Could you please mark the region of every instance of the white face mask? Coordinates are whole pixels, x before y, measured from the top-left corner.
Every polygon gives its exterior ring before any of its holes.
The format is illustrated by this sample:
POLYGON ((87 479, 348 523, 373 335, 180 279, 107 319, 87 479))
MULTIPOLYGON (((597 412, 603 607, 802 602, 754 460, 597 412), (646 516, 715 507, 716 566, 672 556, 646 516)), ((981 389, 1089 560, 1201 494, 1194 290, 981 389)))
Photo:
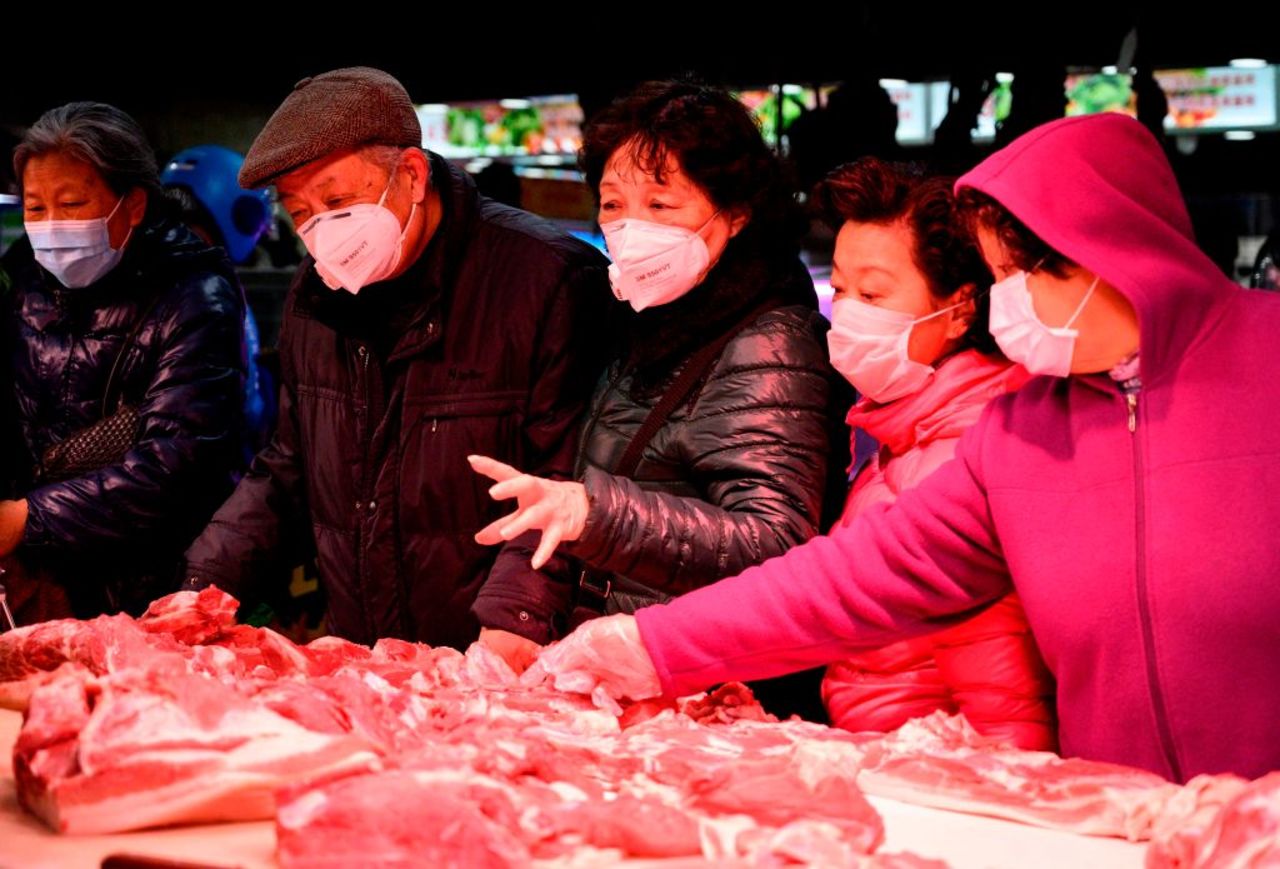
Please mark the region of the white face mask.
POLYGON ((710 263, 710 253, 701 233, 720 212, 716 212, 698 231, 634 218, 619 219, 601 226, 612 261, 608 271, 610 282, 617 299, 629 302, 636 312, 676 300, 691 290, 710 263))
POLYGON ((1031 294, 1027 284, 1028 272, 1020 271, 991 285, 989 330, 1007 358, 1022 365, 1030 373, 1064 377, 1070 374, 1078 330, 1071 328, 1093 294, 1099 281, 1097 275, 1075 311, 1062 327, 1051 327, 1043 323, 1035 313, 1031 294))
POLYGON ((132 234, 132 226, 119 250, 110 245, 108 222, 123 202, 123 195, 107 217, 82 220, 47 220, 23 223, 37 262, 59 280, 65 287, 73 289, 89 286, 113 269, 120 261, 124 248, 132 234))
POLYGON ((934 318, 963 305, 962 301, 920 318, 913 318, 908 314, 879 307, 851 298, 840 298, 833 303, 832 327, 828 333, 828 344, 832 366, 844 376, 863 395, 879 403, 886 403, 915 393, 922 389, 935 372, 933 367, 910 359, 908 352, 910 338, 914 325, 934 318))
POLYGON ((344 289, 356 295, 364 286, 386 279, 396 271, 403 253, 404 236, 412 222, 416 206, 415 202, 403 229, 395 214, 383 205, 396 172, 393 172, 377 204, 362 203, 317 214, 303 224, 298 233, 315 261, 318 273, 330 289, 344 289))

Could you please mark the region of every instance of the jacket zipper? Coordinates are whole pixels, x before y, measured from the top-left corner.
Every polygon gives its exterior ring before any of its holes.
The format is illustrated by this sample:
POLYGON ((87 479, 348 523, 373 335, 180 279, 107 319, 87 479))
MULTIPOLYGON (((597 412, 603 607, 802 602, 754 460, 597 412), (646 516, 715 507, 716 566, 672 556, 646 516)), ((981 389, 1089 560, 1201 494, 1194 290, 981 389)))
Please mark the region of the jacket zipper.
POLYGON ((364 503, 362 499, 367 486, 369 442, 371 438, 372 418, 372 405, 369 386, 369 352, 367 347, 362 344, 357 347, 357 355, 360 360, 361 385, 365 401, 365 430, 361 445, 362 452, 360 481, 356 494, 356 531, 357 577, 362 591, 361 600, 366 630, 369 637, 376 638, 377 632, 372 622, 368 606, 366 556, 364 541, 364 503))
POLYGON ((594 410, 588 423, 583 429, 578 452, 579 459, 575 464, 575 477, 581 477, 586 467, 586 448, 602 414, 609 397, 623 377, 622 365, 619 365, 618 369, 611 378, 602 394, 598 405, 594 410))
POLYGON ((1136 574, 1139 613, 1146 663, 1149 690, 1156 717, 1157 728, 1163 753, 1174 780, 1181 782, 1183 778, 1181 766, 1176 753, 1165 700, 1158 673, 1155 642, 1152 624, 1146 568, 1146 526, 1144 466, 1140 442, 1137 433, 1138 393, 1125 393, 1134 464, 1135 484, 1136 574))
MULTIPOLYGON (((60 423, 68 420, 67 409, 72 405, 70 385, 71 374, 73 369, 72 361, 75 354, 76 331, 72 323, 66 327, 69 338, 67 359, 64 363, 60 382, 57 407, 50 409, 48 417, 51 423, 55 420, 55 411, 58 415, 56 421, 60 423)), ((55 288, 53 292, 57 314, 57 322, 65 325, 69 314, 66 296, 63 290, 55 288)))

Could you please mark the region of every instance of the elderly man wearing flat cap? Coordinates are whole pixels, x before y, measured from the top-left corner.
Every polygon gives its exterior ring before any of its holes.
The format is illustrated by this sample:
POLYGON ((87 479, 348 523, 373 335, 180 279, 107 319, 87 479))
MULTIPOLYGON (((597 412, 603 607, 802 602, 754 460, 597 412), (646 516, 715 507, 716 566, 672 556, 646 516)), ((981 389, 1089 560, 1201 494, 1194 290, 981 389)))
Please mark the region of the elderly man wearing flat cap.
POLYGON ((570 473, 579 419, 603 363, 600 326, 610 295, 603 256, 540 218, 481 197, 465 174, 423 148, 421 130, 409 96, 397 79, 379 70, 349 67, 302 80, 279 107, 248 151, 239 179, 246 189, 273 184, 310 255, 301 265, 286 300, 280 342, 282 381, 278 432, 187 554, 189 588, 213 584, 240 596, 268 596, 262 583, 312 554, 327 596, 329 632, 365 644, 387 636, 463 648, 484 628, 490 644, 547 642, 568 599, 567 568, 552 565, 536 573, 530 565, 537 532, 492 550, 475 543, 474 534, 503 513, 465 458, 475 452, 562 478, 570 473), (491 590, 497 585, 534 590, 518 602, 491 590))

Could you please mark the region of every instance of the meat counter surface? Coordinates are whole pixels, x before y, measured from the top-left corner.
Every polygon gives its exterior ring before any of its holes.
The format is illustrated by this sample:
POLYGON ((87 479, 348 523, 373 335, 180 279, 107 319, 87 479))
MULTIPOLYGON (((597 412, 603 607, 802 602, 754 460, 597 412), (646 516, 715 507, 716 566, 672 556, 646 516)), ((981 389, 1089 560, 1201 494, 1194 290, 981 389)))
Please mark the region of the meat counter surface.
POLYGON ((1013 749, 980 736, 962 717, 936 713, 888 734, 852 734, 797 720, 779 722, 763 710, 744 686, 729 683, 706 695, 602 709, 584 694, 561 690, 539 665, 520 677, 482 644, 462 652, 385 639, 369 649, 329 636, 300 647, 273 631, 236 623, 237 601, 214 588, 163 597, 137 620, 124 616, 50 622, 0 634, 0 706, 12 710, 0 714, 0 866, 95 866, 114 853, 208 865, 313 867, 416 860, 425 865, 634 866, 798 864, 886 869, 937 869, 939 859, 956 866, 1072 865, 1139 866, 1155 826, 1181 825, 1200 794, 1140 770, 1013 749))
MULTIPOLYGON (((22 811, 17 804, 11 762, 13 744, 22 722, 20 713, 0 709, 0 866, 4 869, 92 869, 112 854, 126 854, 246 869, 276 866, 274 823, 269 821, 185 827, 106 836, 63 836, 50 832, 40 821, 22 811)), ((890 799, 871 797, 870 801, 882 815, 887 833, 883 852, 910 851, 920 856, 944 860, 957 869, 988 867, 1024 867, 1031 859, 1040 867, 1141 867, 1145 846, 1120 840, 1078 836, 1001 821, 908 805, 890 799)), ((634 867, 690 864, 684 861, 638 860, 627 864, 634 867)))

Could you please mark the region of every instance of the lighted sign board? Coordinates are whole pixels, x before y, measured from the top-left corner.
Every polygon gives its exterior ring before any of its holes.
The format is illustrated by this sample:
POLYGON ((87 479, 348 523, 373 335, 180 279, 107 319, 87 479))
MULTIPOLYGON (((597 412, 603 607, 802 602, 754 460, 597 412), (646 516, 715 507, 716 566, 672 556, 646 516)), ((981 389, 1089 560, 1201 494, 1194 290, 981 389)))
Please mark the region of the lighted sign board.
POLYGON ((1169 101, 1169 113, 1165 119, 1165 129, 1170 132, 1214 131, 1246 129, 1272 128, 1277 125, 1277 66, 1267 66, 1260 68, 1242 68, 1224 67, 1159 71, 1154 74, 1169 101))
POLYGON ((539 155, 575 155, 581 146, 582 110, 575 94, 518 99, 448 104, 427 104, 416 107, 423 131, 424 147, 451 158, 539 155))

